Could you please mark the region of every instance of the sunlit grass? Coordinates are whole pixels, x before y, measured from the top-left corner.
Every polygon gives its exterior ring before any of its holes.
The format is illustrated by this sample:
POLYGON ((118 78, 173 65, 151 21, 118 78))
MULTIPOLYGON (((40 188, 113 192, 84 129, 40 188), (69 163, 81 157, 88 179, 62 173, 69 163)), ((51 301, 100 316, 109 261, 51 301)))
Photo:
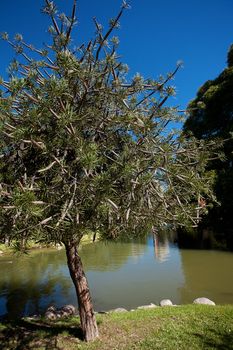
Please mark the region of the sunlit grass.
POLYGON ((218 306, 188 305, 186 306, 169 307, 144 310, 137 310, 132 312, 120 313, 113 313, 97 315, 97 320, 101 338, 91 343, 84 343, 79 325, 79 319, 76 317, 58 321, 32 320, 27 319, 16 322, 11 322, 0 325, 0 339, 1 349, 54 349, 73 350, 77 349, 84 350, 148 350, 159 349, 163 350, 186 349, 196 350, 203 349, 212 349, 227 350, 233 349, 233 306, 218 306))
MULTIPOLYGON (((48 244, 38 243, 32 240, 30 240, 27 242, 26 251, 28 252, 43 249, 41 248, 57 249, 55 245, 56 244, 48 244)), ((1 252, 5 255, 13 254, 16 251, 14 247, 16 242, 12 241, 10 246, 0 243, 0 252, 1 252)), ((93 243, 93 233, 91 232, 87 234, 86 234, 82 237, 81 244, 82 245, 93 243)), ((99 241, 100 239, 100 235, 97 233, 95 237, 95 242, 99 241)), ((60 246, 61 248, 65 246, 60 246)), ((0 256, 1 258, 1 253, 0 256)))

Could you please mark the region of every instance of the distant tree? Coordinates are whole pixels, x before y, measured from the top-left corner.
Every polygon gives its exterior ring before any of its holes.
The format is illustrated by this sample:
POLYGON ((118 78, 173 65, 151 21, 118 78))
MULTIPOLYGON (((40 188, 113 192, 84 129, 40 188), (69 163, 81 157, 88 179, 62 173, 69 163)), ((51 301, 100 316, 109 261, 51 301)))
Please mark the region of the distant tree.
POLYGON ((203 222, 201 223, 201 227, 207 227, 211 229, 228 241, 228 245, 233 250, 233 215, 232 217, 233 208, 233 141, 231 137, 233 130, 233 45, 231 45, 228 54, 227 62, 228 64, 227 68, 214 80, 209 80, 201 87, 197 93, 197 97, 189 104, 188 109, 189 116, 184 126, 184 131, 187 136, 191 131, 196 138, 207 140, 215 140, 217 143, 220 140, 225 140, 223 150, 224 159, 211 161, 208 166, 211 169, 216 170, 217 174, 215 188, 215 192, 218 200, 222 206, 215 205, 203 222))
POLYGON ((149 231, 154 226, 196 225, 204 209, 198 203, 200 198, 213 199, 211 190, 213 175, 204 171, 209 157, 205 142, 192 138, 183 140, 171 130, 170 125, 180 119, 176 109, 165 106, 168 97, 174 94, 174 88, 167 85, 178 69, 157 80, 145 79, 137 73, 131 81, 127 81, 127 66, 121 63, 116 53, 118 39, 112 35, 127 4, 123 4, 118 16, 110 22, 109 29, 104 33, 101 25, 95 19, 96 37, 75 49, 70 37, 75 21, 76 0, 70 17, 63 14, 58 14, 53 2, 47 0, 43 11, 51 17, 52 25, 49 29, 53 41, 42 50, 27 44, 19 34, 11 41, 5 32, 2 37, 18 52, 18 59, 13 61, 9 68, 10 75, 8 82, 1 78, 0 119, 1 218, 3 239, 4 232, 22 248, 29 238, 46 242, 64 243, 70 274, 76 290, 82 329, 87 342, 99 336, 89 289, 78 250, 81 238, 87 232, 99 232, 103 237, 112 238, 128 234, 134 235, 149 231))

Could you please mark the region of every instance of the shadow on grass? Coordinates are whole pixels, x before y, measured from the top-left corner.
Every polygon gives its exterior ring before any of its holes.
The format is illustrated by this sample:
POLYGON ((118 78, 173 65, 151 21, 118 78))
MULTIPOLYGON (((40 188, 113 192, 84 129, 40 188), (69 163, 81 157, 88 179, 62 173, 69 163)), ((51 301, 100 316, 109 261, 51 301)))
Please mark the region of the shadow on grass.
POLYGON ((51 350, 56 349, 61 349, 57 344, 57 337, 62 334, 65 337, 73 339, 76 338, 80 340, 83 340, 82 332, 79 324, 73 325, 69 325, 64 322, 66 321, 60 323, 43 321, 36 321, 18 320, 18 321, 3 323, 2 324, 4 328, 0 331, 0 346, 1 350, 26 350, 40 348, 51 350))
POLYGON ((204 345, 206 349, 227 350, 233 350, 233 334, 232 329, 228 331, 226 330, 221 330, 217 331, 216 329, 208 329, 206 334, 202 334, 196 333, 192 334, 196 337, 198 337, 202 344, 203 345, 204 345))

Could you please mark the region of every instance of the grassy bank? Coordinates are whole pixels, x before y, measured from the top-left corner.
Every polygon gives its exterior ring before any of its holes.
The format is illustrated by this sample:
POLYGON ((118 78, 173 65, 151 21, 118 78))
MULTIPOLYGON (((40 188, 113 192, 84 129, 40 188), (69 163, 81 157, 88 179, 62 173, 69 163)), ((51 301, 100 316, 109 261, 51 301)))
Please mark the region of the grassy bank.
MULTIPOLYGON (((58 249, 60 247, 58 246, 57 247, 53 244, 47 245, 39 243, 37 243, 33 241, 29 241, 27 244, 26 250, 29 252, 33 250, 37 250, 46 248, 53 249, 58 249)), ((7 255, 11 254, 15 252, 14 243, 14 242, 10 245, 12 246, 6 246, 5 244, 1 244, 0 242, 0 258, 1 256, 2 255, 7 255)), ((86 234, 82 237, 81 241, 81 245, 83 245, 93 243, 93 235, 91 232, 90 234, 86 234)), ((99 234, 97 234, 95 240, 95 242, 99 241, 100 237, 99 238, 99 234)), ((61 246, 60 246, 61 249, 63 247, 61 246)))
POLYGON ((162 349, 160 350, 215 349, 224 350, 233 349, 233 306, 219 306, 189 305, 185 306, 158 308, 146 310, 140 310, 124 313, 113 313, 97 315, 98 324, 101 337, 96 341, 92 343, 82 343, 78 317, 61 321, 46 321, 40 320, 34 321, 26 319, 16 322, 12 322, 0 325, 0 342, 2 350, 15 349, 34 349, 91 350, 145 350, 162 349))

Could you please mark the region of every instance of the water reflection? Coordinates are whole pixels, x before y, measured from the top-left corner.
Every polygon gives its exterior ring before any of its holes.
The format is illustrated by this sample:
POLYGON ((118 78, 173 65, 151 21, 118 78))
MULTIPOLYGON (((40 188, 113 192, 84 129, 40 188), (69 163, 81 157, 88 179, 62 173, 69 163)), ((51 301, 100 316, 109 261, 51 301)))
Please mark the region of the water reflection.
POLYGON ((204 296, 213 300, 217 303, 233 303, 233 254, 229 252, 197 250, 181 250, 181 259, 183 270, 185 283, 184 284, 180 291, 182 300, 187 303, 200 296, 204 296))
POLYGON ((153 238, 154 250, 155 257, 160 263, 164 262, 168 260, 170 256, 170 243, 167 237, 164 239, 162 241, 158 234, 153 234, 153 238))
POLYGON ((137 242, 130 241, 122 242, 106 241, 95 244, 85 245, 81 248, 80 252, 83 262, 84 266, 87 271, 116 271, 121 267, 126 264, 131 257, 135 262, 139 260, 141 256, 145 254, 145 252, 148 248, 146 243, 147 239, 143 240, 137 240, 137 242))
MULTIPOLYGON (((96 310, 107 310, 118 307, 134 308, 139 305, 147 304, 151 302, 157 303, 164 298, 169 298, 175 303, 191 303, 194 298, 201 296, 209 297, 218 303, 233 303, 233 254, 225 252, 207 251, 179 250, 177 246, 169 241, 166 237, 160 238, 156 235, 143 240, 123 242, 100 242, 82 247, 81 254, 92 293, 94 304, 96 310)), ((59 307, 68 303, 76 304, 76 297, 66 264, 65 251, 44 251, 34 252, 23 258, 11 257, 13 258, 0 257, 0 316, 14 318, 43 312, 51 303, 59 307)))
POLYGON ((12 318, 20 317, 26 314, 38 314, 51 303, 57 304, 57 305, 61 304, 61 299, 68 299, 71 288, 71 283, 67 273, 62 273, 65 267, 64 262, 64 253, 58 252, 49 252, 45 251, 30 254, 29 256, 5 258, 0 259, 1 276, 0 277, 0 315, 12 318))
MULTIPOLYGON (((179 286, 183 284, 183 276, 181 272, 179 252, 174 245, 170 245, 170 259, 161 263, 154 259, 154 248, 153 237, 148 237, 146 244, 134 242, 129 243, 127 248, 129 253, 128 257, 123 265, 119 265, 118 260, 125 243, 116 243, 115 248, 113 246, 113 255, 109 257, 109 263, 112 268, 110 272, 107 268, 105 274, 96 268, 87 271, 95 306, 97 310, 106 310, 117 307, 133 308, 139 305, 147 304, 151 302, 157 303, 163 298, 172 298, 176 303, 180 302, 179 291, 179 286)), ((115 243, 109 243, 110 246, 115 243)))

